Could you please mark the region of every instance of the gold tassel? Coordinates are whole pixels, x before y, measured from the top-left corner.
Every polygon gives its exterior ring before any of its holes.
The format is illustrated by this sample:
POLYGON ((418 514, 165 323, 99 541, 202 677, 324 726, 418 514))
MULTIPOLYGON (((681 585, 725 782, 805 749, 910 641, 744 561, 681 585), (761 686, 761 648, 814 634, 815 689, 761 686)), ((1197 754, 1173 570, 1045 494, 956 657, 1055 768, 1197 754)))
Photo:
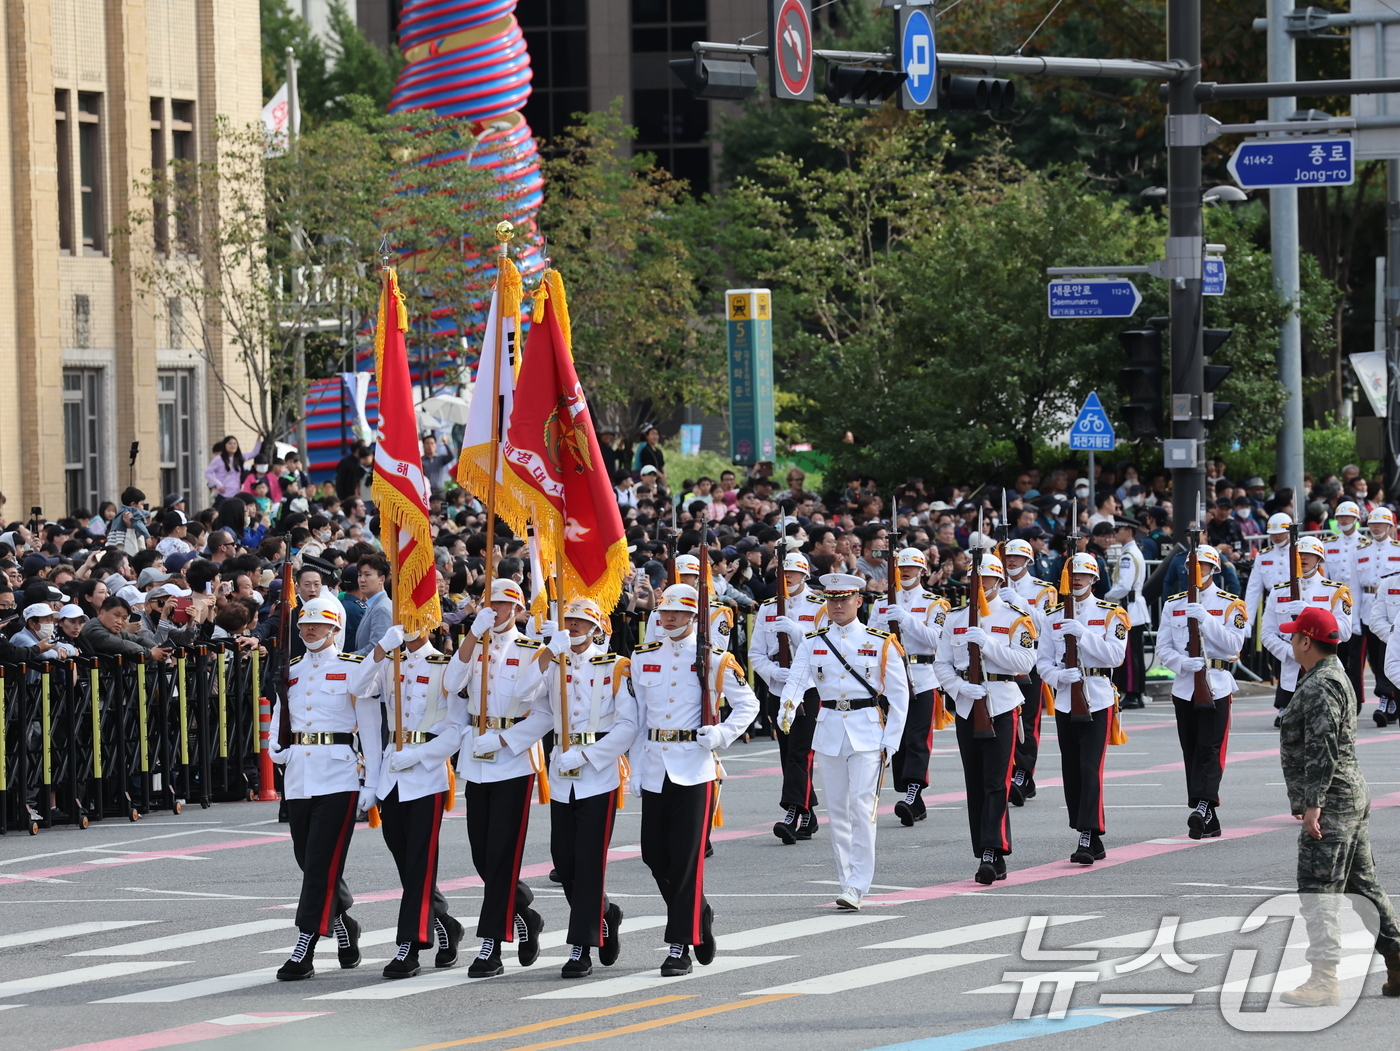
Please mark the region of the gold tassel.
POLYGON ((450 760, 447 762, 448 780, 448 789, 447 787, 448 798, 444 809, 449 811, 454 809, 457 795, 457 784, 455 771, 452 766, 450 760))
POLYGON ((367 823, 369 828, 374 829, 381 827, 382 823, 378 806, 373 806, 367 813, 367 823))
POLYGON ((724 820, 722 803, 717 797, 711 828, 720 828, 724 826, 724 820))
POLYGON ((550 803, 550 793, 547 772, 541 768, 539 773, 538 792, 538 797, 540 805, 546 805, 550 803))
POLYGON ((1068 595, 1071 589, 1070 574, 1070 566, 1072 558, 1072 554, 1066 554, 1062 570, 1059 586, 1059 592, 1063 595, 1068 595))
POLYGON ((933 720, 934 730, 945 729, 954 724, 955 720, 946 707, 942 690, 934 690, 933 704, 934 702, 933 720))
POLYGON ((986 597, 985 590, 982 584, 982 579, 979 573, 975 585, 979 617, 986 617, 991 615, 990 605, 986 597))
POLYGON ((1056 714, 1055 700, 1053 692, 1046 683, 1042 682, 1041 689, 1044 709, 1044 713, 1051 716, 1056 714))
POLYGON ((625 810, 625 800, 630 779, 630 763, 625 755, 618 758, 618 765, 620 781, 617 793, 616 810, 625 810))
POLYGON ((1122 745, 1130 742, 1130 737, 1122 730, 1118 708, 1115 704, 1113 711, 1108 743, 1110 745, 1122 745))

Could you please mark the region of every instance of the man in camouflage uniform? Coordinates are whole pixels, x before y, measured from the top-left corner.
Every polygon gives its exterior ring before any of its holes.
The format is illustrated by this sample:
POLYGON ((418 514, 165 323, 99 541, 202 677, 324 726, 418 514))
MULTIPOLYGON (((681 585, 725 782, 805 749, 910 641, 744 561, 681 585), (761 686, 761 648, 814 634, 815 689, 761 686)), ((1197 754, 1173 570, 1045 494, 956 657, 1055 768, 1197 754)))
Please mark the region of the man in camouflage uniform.
POLYGON ((1386 996, 1400 996, 1400 922, 1376 875, 1368 831, 1370 794, 1355 755, 1357 723, 1355 697, 1347 672, 1336 654, 1342 635, 1335 616, 1327 609, 1309 605, 1278 629, 1288 635, 1301 674, 1290 704, 1283 710, 1280 727, 1281 761, 1293 816, 1302 820, 1297 875, 1302 912, 1308 928, 1311 975, 1305 984, 1280 996, 1284 1002, 1301 1006, 1332 1006, 1341 1003, 1336 973, 1340 955, 1338 912, 1341 893, 1361 894, 1378 909, 1380 929, 1375 948, 1384 956, 1388 976, 1382 990, 1386 996))

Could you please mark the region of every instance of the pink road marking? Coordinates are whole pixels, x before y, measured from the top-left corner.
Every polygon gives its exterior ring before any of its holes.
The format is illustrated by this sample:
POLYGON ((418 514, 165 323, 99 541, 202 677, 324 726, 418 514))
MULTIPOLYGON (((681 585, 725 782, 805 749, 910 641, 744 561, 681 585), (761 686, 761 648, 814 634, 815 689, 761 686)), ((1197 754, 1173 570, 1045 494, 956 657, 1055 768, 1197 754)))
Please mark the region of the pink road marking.
POLYGON ((208 1040, 255 1031, 328 1014, 332 1012, 270 1013, 258 1012, 185 1025, 149 1033, 71 1046, 58 1051, 144 1051, 181 1044, 208 1040))
POLYGON ((783 770, 781 766, 753 769, 741 774, 726 774, 725 781, 757 777, 778 775, 782 774, 783 770))
MULTIPOLYGON (((285 844, 291 842, 284 836, 258 837, 200 845, 194 845, 120 855, 120 860, 134 862, 146 859, 176 856, 199 855, 207 852, 278 843, 285 844)), ((83 872, 91 872, 110 867, 110 863, 95 867, 87 863, 34 870, 14 874, 14 878, 0 876, 0 885, 24 882, 28 879, 54 877, 83 872)))

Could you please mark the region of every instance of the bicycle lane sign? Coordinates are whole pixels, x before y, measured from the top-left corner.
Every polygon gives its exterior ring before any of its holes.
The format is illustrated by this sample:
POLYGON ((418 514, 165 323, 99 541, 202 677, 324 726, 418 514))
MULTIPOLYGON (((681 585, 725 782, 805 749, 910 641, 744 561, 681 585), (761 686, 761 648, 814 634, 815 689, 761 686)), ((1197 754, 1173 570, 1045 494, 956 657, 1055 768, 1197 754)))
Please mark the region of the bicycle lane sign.
POLYGON ((1071 450, 1110 451, 1114 449, 1116 441, 1112 426, 1096 392, 1090 392, 1071 429, 1069 446, 1071 450))

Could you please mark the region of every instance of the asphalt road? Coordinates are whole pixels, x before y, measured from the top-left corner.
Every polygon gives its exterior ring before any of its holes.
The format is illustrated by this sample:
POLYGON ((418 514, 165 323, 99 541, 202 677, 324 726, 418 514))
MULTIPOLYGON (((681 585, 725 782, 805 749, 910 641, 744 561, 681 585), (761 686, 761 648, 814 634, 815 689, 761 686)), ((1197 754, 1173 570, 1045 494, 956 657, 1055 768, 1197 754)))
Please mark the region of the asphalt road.
MULTIPOLYGON (((811 842, 785 847, 771 835, 778 789, 776 745, 764 738, 729 750, 723 802, 726 819, 706 876, 721 950, 714 964, 683 979, 660 979, 662 903, 638 854, 639 803, 632 799, 618 817, 608 884, 627 915, 619 963, 582 981, 561 981, 567 906, 548 874, 548 814, 536 806, 524 862, 547 930, 541 961, 486 981, 466 981, 469 940, 459 967, 394 984, 381 979, 397 907, 397 875, 376 831, 357 829, 347 871, 367 941, 362 968, 339 971, 332 942, 320 955, 314 980, 288 985, 271 980, 293 939, 291 917, 300 879, 274 804, 228 804, 171 815, 0 838, 0 1045, 8 1051, 131 1051, 216 1041, 210 1051, 380 1050, 481 1045, 492 1051, 597 1045, 610 1051, 668 1048, 862 1051, 886 1048, 952 1051, 1030 1040, 1026 1051, 1104 1041, 1134 1049, 1311 1045, 1319 1038, 1298 1028, 1332 1022, 1324 1037, 1346 1039, 1350 1050, 1393 1048, 1400 1003, 1380 996, 1379 960, 1356 948, 1342 967, 1361 997, 1338 1021, 1280 1006, 1269 998, 1307 975, 1286 917, 1241 934, 1242 918, 1292 888, 1297 826, 1288 816, 1269 701, 1259 697, 1237 702, 1224 787, 1223 840, 1187 840, 1184 789, 1171 706, 1159 702, 1125 716, 1131 742, 1111 750, 1107 761, 1108 859, 1086 870, 1065 861, 1076 839, 1065 823, 1052 721, 1046 721, 1036 798, 1012 814, 1011 879, 984 889, 976 885, 952 732, 936 734, 928 819, 907 830, 892 816, 893 792, 885 792, 873 900, 857 915, 834 911, 834 865, 826 829, 811 842), (1228 972, 1239 990, 1250 972, 1246 949, 1258 949, 1249 995, 1220 994, 1228 972), (1164 959, 1148 952, 1169 917, 1180 918, 1164 959), (1037 981, 1014 976, 1065 973, 1072 977, 1037 981)), ((1382 881, 1400 892, 1400 729, 1376 730, 1366 709, 1359 753, 1376 801, 1371 830, 1382 881)), ((460 802, 443 827, 440 882, 457 916, 474 917, 479 900, 460 802)))

